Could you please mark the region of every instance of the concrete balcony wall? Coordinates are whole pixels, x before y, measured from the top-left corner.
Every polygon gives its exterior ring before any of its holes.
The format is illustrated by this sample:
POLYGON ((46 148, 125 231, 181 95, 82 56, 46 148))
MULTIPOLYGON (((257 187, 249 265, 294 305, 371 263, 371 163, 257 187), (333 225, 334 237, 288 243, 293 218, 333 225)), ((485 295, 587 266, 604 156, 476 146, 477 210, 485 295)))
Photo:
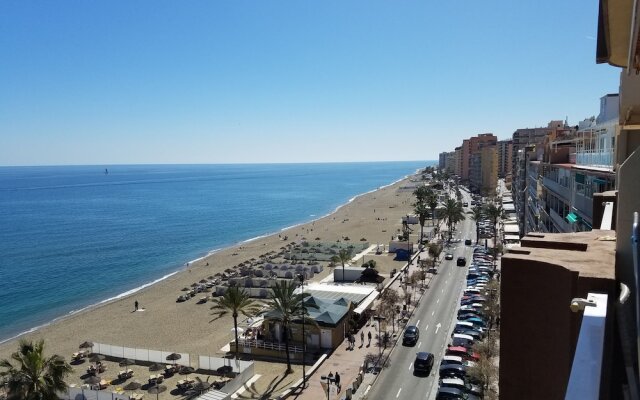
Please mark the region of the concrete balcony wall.
POLYGON ((543 184, 548 190, 564 200, 568 201, 571 197, 571 192, 569 188, 565 187, 554 181, 550 179, 545 177, 543 180, 543 184))
POLYGON ((549 216, 550 216, 552 221, 556 226, 560 232, 566 232, 564 233, 573 232, 573 229, 571 225, 554 210, 553 209, 549 210, 549 216))
POLYGON ((574 199, 573 206, 582 215, 580 216, 586 217, 591 223, 593 216, 593 199, 577 194, 574 199))

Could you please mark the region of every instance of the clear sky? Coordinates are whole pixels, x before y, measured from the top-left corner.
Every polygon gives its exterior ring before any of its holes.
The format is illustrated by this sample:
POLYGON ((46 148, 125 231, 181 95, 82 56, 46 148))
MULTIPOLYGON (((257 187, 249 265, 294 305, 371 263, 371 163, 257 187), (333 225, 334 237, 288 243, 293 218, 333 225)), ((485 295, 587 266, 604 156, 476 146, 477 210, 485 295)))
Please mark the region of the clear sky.
POLYGON ((546 125, 549 120, 569 118, 571 125, 598 112, 600 96, 618 91, 619 69, 595 63, 598 1, 566 0, 331 1, 269 0, 244 1, 76 0, 53 1, 7 0, 0 2, 0 165, 363 161, 436 159, 439 152, 452 150, 464 138, 488 131, 507 139, 516 128, 546 125))

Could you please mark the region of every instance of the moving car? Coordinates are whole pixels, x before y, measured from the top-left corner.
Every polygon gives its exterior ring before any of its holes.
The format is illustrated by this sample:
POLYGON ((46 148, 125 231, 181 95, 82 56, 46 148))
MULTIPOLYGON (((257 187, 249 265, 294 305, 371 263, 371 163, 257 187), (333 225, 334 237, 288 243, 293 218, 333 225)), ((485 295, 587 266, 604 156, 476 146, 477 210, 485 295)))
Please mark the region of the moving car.
POLYGON ((421 373, 430 374, 434 363, 434 356, 432 353, 424 352, 418 352, 414 361, 413 368, 415 374, 421 373))
POLYGON ((457 262, 457 266, 465 266, 466 264, 466 258, 464 257, 458 257, 457 262))
POLYGON ((445 258, 447 260, 453 260, 453 254, 451 253, 446 253, 445 258))
POLYGON ((403 337, 403 345, 414 345, 417 343, 419 336, 419 329, 415 326, 409 326, 405 329, 403 337))
POLYGON ((471 239, 465 239, 465 245, 471 245, 472 243, 471 239))

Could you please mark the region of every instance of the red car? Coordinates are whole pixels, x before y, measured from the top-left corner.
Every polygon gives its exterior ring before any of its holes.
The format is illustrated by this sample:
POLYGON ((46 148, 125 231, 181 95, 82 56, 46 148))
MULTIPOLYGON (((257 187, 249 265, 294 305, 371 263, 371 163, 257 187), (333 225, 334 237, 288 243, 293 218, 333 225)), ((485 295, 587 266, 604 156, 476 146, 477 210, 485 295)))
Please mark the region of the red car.
POLYGON ((446 355, 453 355, 462 357, 466 361, 471 361, 476 362, 480 360, 479 354, 472 351, 472 350, 465 347, 460 346, 452 347, 448 347, 446 351, 446 355))

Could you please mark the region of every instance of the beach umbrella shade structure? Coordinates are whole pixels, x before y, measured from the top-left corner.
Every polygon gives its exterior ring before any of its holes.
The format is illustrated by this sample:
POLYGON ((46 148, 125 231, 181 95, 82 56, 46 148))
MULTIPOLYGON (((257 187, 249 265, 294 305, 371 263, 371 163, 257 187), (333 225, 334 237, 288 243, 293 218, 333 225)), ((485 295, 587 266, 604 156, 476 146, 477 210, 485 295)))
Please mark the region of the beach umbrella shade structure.
POLYGON ((193 283, 192 282, 191 287, 196 287, 199 285, 197 283, 193 283))
POLYGON ((101 354, 92 354, 89 358, 90 362, 96 363, 105 360, 105 356, 101 354))
POLYGON ((196 371, 195 370, 194 368, 189 366, 186 366, 181 368, 179 373, 183 375, 187 375, 192 373, 196 371))
POLYGON ((186 287, 185 287, 180 290, 184 291, 189 291, 190 289, 186 287))
POLYGON ((119 362, 119 366, 124 367, 135 364, 135 360, 126 358, 128 359, 124 359, 119 362))
POLYGON ((159 371, 164 370, 165 366, 163 364, 155 363, 154 363, 149 366, 149 371, 159 371))
POLYGON ((90 385, 94 385, 100 383, 102 379, 99 376, 95 375, 97 376, 92 376, 84 380, 85 383, 90 385))
POLYGON ((93 348, 94 344, 94 343, 90 341, 86 341, 79 345, 79 347, 80 349, 93 348))
POLYGON ((171 361, 173 361, 175 365, 175 360, 176 361, 180 359, 181 359, 181 355, 177 353, 170 353, 166 358, 166 360, 171 361))
POLYGON ((132 381, 123 387, 123 390, 128 391, 132 391, 132 392, 141 388, 142 386, 142 384, 136 381, 132 381))
POLYGON ((156 394, 158 399, 160 393, 162 393, 167 390, 167 387, 163 385, 157 385, 153 386, 148 389, 148 393, 152 394, 156 394))

